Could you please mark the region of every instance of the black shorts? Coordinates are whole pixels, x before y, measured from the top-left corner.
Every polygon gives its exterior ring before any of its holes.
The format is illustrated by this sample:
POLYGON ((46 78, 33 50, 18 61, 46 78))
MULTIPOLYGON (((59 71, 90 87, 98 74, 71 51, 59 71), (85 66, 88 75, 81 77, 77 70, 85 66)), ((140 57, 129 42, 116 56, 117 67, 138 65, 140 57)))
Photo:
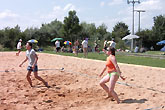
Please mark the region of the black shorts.
POLYGON ((104 49, 107 50, 107 46, 105 46, 104 49))
POLYGON ((58 47, 56 48, 57 52, 62 48, 58 47))

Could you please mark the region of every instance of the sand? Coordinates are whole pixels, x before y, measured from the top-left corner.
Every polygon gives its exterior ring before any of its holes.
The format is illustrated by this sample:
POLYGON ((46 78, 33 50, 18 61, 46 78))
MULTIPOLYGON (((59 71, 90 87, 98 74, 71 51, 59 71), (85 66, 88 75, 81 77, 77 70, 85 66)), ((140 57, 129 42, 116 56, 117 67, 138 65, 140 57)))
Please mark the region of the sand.
MULTIPOLYGON (((30 87, 26 79, 27 70, 26 70, 28 63, 26 62, 21 69, 18 65, 25 59, 25 52, 21 52, 20 56, 16 56, 14 52, 0 52, 0 110, 141 110, 158 107, 157 110, 162 110, 161 106, 165 106, 165 69, 161 68, 158 68, 125 64, 118 63, 123 75, 128 78, 124 81, 119 78, 118 82, 123 84, 116 84, 115 90, 119 96, 121 103, 117 105, 116 101, 112 101, 107 98, 107 93, 99 86, 99 82, 101 78, 98 76, 102 70, 105 64, 104 61, 91 60, 87 59, 56 55, 52 55, 43 53, 37 53, 39 57, 38 64, 39 69, 43 71, 38 72, 40 76, 48 82, 51 87, 47 88, 39 81, 35 79, 33 73, 32 76, 33 88, 30 87), (127 83, 132 86, 123 85, 127 83), (59 70, 64 67, 64 71, 59 70)), ((107 74, 105 72, 103 76, 107 74)))

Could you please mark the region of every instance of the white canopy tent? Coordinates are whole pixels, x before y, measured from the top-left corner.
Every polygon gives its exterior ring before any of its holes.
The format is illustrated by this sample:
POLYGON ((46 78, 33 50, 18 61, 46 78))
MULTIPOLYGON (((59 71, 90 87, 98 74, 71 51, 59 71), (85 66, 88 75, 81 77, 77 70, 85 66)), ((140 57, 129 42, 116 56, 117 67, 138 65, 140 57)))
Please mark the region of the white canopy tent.
POLYGON ((130 35, 132 34, 128 35, 122 38, 122 40, 129 40, 137 38, 141 38, 140 37, 136 35, 130 35))
POLYGON ((128 35, 122 38, 122 40, 131 40, 131 51, 133 51, 133 39, 137 38, 141 38, 139 36, 130 34, 131 35, 128 35))

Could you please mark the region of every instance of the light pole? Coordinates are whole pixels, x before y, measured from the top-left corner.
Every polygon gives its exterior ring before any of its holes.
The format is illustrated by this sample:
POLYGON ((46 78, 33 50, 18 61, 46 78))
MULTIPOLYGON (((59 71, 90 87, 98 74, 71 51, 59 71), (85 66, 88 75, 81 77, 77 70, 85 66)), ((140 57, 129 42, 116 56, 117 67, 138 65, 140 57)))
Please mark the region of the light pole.
MULTIPOLYGON (((133 13, 132 26, 132 35, 134 35, 134 4, 136 3, 140 3, 140 0, 127 0, 128 5, 129 4, 132 3, 133 5, 133 9, 132 13, 133 13)), ((131 51, 133 51, 133 40, 132 38, 131 45, 131 51)))
MULTIPOLYGON (((145 10, 133 10, 139 13, 139 21, 138 32, 140 32, 140 14, 141 12, 145 12, 145 10)), ((142 46, 142 38, 141 40, 141 48, 142 46)))
POLYGON ((141 12, 145 12, 145 10, 133 10, 139 13, 139 23, 138 32, 140 32, 140 14, 141 12))

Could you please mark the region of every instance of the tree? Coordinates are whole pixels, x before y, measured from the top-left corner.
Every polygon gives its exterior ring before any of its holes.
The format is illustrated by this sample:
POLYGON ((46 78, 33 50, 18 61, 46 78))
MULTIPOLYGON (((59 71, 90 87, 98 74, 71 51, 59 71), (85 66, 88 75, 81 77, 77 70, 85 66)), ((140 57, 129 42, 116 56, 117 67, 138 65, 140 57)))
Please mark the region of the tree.
POLYGON ((112 33, 112 37, 116 39, 119 38, 121 39, 127 35, 131 34, 130 33, 130 31, 128 29, 128 25, 126 25, 126 24, 122 22, 118 22, 114 27, 112 33))
POLYGON ((99 38, 97 39, 102 40, 103 39, 105 34, 107 34, 107 26, 104 24, 100 25, 97 29, 97 32, 101 35, 97 37, 99 38))
POLYGON ((2 30, 0 30, 0 45, 3 45, 4 37, 4 31, 2 30))
POLYGON ((69 40, 74 42, 77 38, 77 34, 80 32, 81 28, 79 24, 79 19, 76 14, 76 11, 72 10, 74 11, 69 11, 69 16, 64 18, 63 31, 63 32, 65 39, 69 40))
POLYGON ((12 28, 7 27, 7 28, 4 29, 4 36, 3 45, 5 48, 14 49, 15 48, 18 41, 20 37, 21 31, 19 26, 17 25, 16 27, 12 28))
POLYGON ((108 32, 104 35, 104 39, 111 40, 112 38, 112 33, 108 32))
POLYGON ((140 42, 142 46, 149 48, 152 46, 153 46, 155 50, 160 50, 161 47, 156 45, 156 43, 160 41, 165 39, 165 16, 159 15, 160 16, 153 17, 154 23, 154 27, 153 25, 152 30, 147 29, 140 31, 142 32, 137 32, 136 34, 140 36, 140 39, 138 39, 142 42, 140 42))
POLYGON ((112 33, 112 38, 114 38, 116 43, 117 43, 116 48, 126 49, 124 48, 126 48, 124 44, 124 41, 120 40, 127 35, 131 34, 130 33, 129 29, 128 31, 128 27, 125 23, 121 22, 118 22, 114 27, 112 33))
POLYGON ((144 29, 146 30, 143 30, 139 32, 135 33, 139 36, 140 36, 140 38, 136 40, 139 42, 140 46, 146 47, 149 48, 154 45, 156 44, 156 42, 153 38, 153 31, 148 29, 144 29))
POLYGON ((36 30, 32 37, 35 37, 38 41, 39 39, 38 45, 41 46, 48 46, 52 44, 50 41, 54 38, 57 37, 63 37, 62 32, 62 26, 63 26, 62 22, 61 22, 56 19, 50 23, 46 24, 41 24, 43 25, 39 28, 41 29, 36 30))
POLYGON ((88 24, 85 22, 83 22, 79 25, 81 26, 80 37, 82 39, 84 39, 86 37, 93 41, 94 41, 95 37, 96 39, 95 33, 96 35, 96 27, 94 23, 88 24))
POLYGON ((154 20, 154 26, 152 28, 154 36, 153 35, 153 40, 158 41, 165 40, 165 16, 161 15, 160 15, 158 16, 157 16, 153 18, 154 20))
MULTIPOLYGON (((24 40, 27 41, 33 38, 35 38, 34 35, 35 32, 38 31, 38 28, 36 28, 30 27, 32 28, 27 28, 24 32, 24 33, 26 36, 24 40)), ((38 40, 37 38, 36 40, 38 40)))
POLYGON ((49 27, 48 32, 49 33, 51 34, 51 39, 57 37, 63 37, 62 30, 63 25, 61 21, 59 21, 56 19, 49 24, 48 25, 48 29, 49 27))

